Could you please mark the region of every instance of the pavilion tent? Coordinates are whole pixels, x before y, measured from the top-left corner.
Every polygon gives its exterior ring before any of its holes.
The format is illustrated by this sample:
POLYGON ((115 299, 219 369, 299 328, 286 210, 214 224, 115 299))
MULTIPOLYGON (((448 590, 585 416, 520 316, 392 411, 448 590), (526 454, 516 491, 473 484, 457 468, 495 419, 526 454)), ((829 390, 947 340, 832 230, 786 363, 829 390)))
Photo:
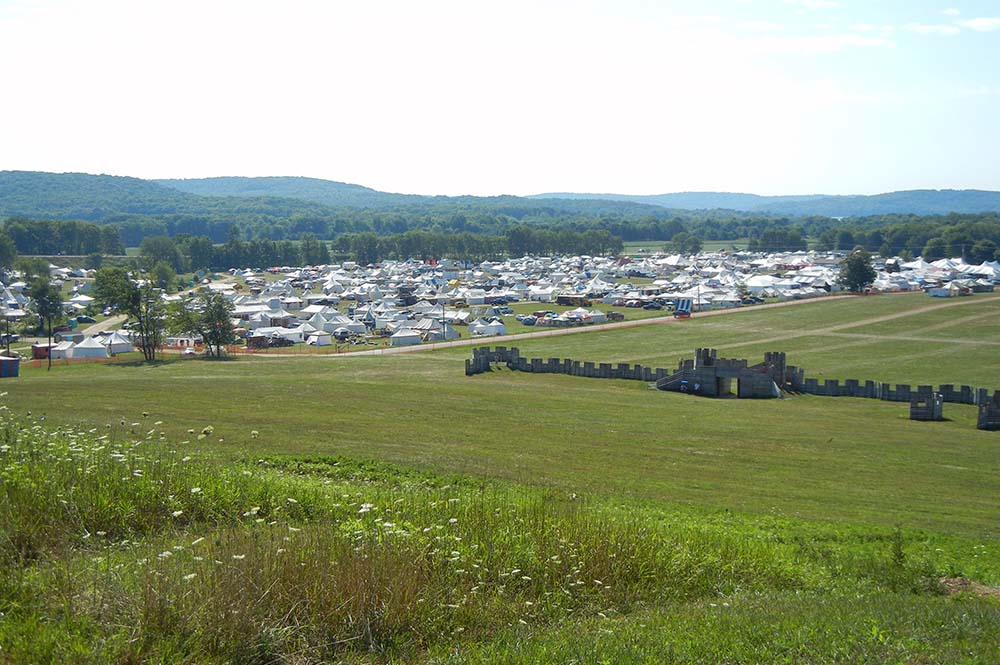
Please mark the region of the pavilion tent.
POLYGON ((105 358, 109 357, 108 349, 93 337, 86 337, 74 345, 69 356, 74 359, 89 358, 105 358))
POLYGON ((409 328, 403 328, 394 333, 390 338, 390 344, 393 346, 407 346, 419 344, 422 340, 420 334, 409 328))
POLYGON ((130 340, 119 332, 115 331, 103 339, 101 343, 107 348, 108 352, 112 355, 123 353, 128 353, 134 351, 134 346, 130 340))
POLYGON ((51 347, 49 351, 49 357, 53 360, 58 360, 70 358, 74 343, 71 341, 65 340, 51 347))

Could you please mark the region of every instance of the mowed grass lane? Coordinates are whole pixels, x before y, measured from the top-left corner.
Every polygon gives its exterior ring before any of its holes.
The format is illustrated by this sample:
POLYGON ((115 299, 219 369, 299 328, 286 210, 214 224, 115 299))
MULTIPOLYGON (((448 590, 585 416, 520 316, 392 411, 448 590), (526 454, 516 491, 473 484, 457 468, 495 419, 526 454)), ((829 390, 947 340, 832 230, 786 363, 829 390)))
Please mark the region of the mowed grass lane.
MULTIPOLYGON (((996 508, 1000 493, 1000 434, 975 430, 975 409, 946 404, 947 423, 911 423, 906 404, 803 396, 766 401, 710 400, 650 390, 645 383, 520 374, 503 370, 475 377, 462 376, 468 348, 385 357, 242 360, 219 363, 179 360, 152 367, 123 365, 60 367, 49 373, 29 368, 8 390, 10 408, 44 414, 51 420, 132 426, 143 435, 155 420, 174 439, 191 439, 187 446, 229 457, 247 454, 334 455, 385 460, 409 466, 652 501, 748 512, 921 528, 976 537, 1000 538, 996 508), (214 425, 214 437, 198 442, 185 431, 214 425)), ((988 322, 1000 320, 1000 299, 979 298, 937 302, 918 296, 854 299, 692 320, 683 323, 529 341, 520 345, 526 354, 671 367, 698 346, 718 346, 721 354, 758 359, 765 350, 783 350, 811 376, 940 384, 946 382, 1000 387, 995 360, 1000 337, 988 322), (930 306, 935 307, 916 316, 905 313, 930 306), (953 326, 953 337, 937 337, 953 326)))

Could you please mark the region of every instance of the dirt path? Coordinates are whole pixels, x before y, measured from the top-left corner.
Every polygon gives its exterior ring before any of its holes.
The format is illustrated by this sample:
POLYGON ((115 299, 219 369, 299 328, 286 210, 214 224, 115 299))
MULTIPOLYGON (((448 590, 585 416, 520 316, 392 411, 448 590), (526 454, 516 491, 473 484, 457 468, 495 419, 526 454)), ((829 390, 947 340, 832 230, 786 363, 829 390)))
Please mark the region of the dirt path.
MULTIPOLYGON (((570 328, 547 329, 540 331, 513 334, 496 337, 481 337, 429 344, 422 344, 405 347, 390 347, 360 351, 326 354, 274 353, 248 354, 264 358, 290 358, 313 357, 329 358, 380 355, 392 355, 467 346, 480 346, 493 343, 506 343, 510 341, 610 330, 660 324, 674 324, 680 322, 672 316, 667 316, 570 328)), ((822 301, 852 298, 857 296, 843 295, 765 304, 751 307, 713 310, 695 314, 693 318, 727 315, 800 305, 822 301)))
MULTIPOLYGON (((854 328, 900 319, 942 309, 948 309, 978 303, 1000 300, 1000 296, 990 296, 982 298, 965 298, 923 306, 903 312, 872 317, 843 324, 814 329, 803 330, 766 338, 760 338, 747 341, 717 346, 725 349, 777 342, 803 337, 836 333, 854 328)), ((853 336, 866 336, 875 339, 889 339, 892 335, 866 335, 862 333, 854 333, 853 336)), ((922 338, 916 341, 936 341, 930 339, 922 338)), ((889 294, 898 297, 912 294, 889 294)), ((948 340, 937 340, 943 342, 948 340)))
POLYGON ((84 335, 91 336, 104 331, 117 328, 120 328, 121 324, 124 323, 127 317, 124 315, 115 315, 103 321, 91 325, 81 330, 84 335))

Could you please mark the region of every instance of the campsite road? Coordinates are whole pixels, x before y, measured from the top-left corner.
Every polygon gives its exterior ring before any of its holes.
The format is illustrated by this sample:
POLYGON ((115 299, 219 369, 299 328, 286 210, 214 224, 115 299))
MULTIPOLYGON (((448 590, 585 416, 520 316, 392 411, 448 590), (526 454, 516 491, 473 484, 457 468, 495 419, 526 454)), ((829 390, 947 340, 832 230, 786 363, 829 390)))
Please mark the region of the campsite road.
POLYGON ((91 336, 104 331, 119 328, 125 321, 127 317, 124 315, 115 315, 103 321, 91 325, 81 331, 84 335, 91 336))

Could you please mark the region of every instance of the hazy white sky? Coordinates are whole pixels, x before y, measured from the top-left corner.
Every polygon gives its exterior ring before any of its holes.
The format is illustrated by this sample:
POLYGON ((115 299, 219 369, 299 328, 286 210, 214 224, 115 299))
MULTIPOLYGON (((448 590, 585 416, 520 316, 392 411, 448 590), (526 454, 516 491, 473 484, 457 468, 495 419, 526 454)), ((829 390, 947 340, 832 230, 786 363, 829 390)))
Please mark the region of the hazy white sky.
POLYGON ((232 175, 301 175, 357 183, 387 191, 429 194, 527 194, 551 191, 642 193, 711 190, 781 193, 869 193, 912 188, 1000 188, 1000 0, 495 0, 221 1, 207 0, 0 0, 0 169, 75 171, 154 178, 232 175))

